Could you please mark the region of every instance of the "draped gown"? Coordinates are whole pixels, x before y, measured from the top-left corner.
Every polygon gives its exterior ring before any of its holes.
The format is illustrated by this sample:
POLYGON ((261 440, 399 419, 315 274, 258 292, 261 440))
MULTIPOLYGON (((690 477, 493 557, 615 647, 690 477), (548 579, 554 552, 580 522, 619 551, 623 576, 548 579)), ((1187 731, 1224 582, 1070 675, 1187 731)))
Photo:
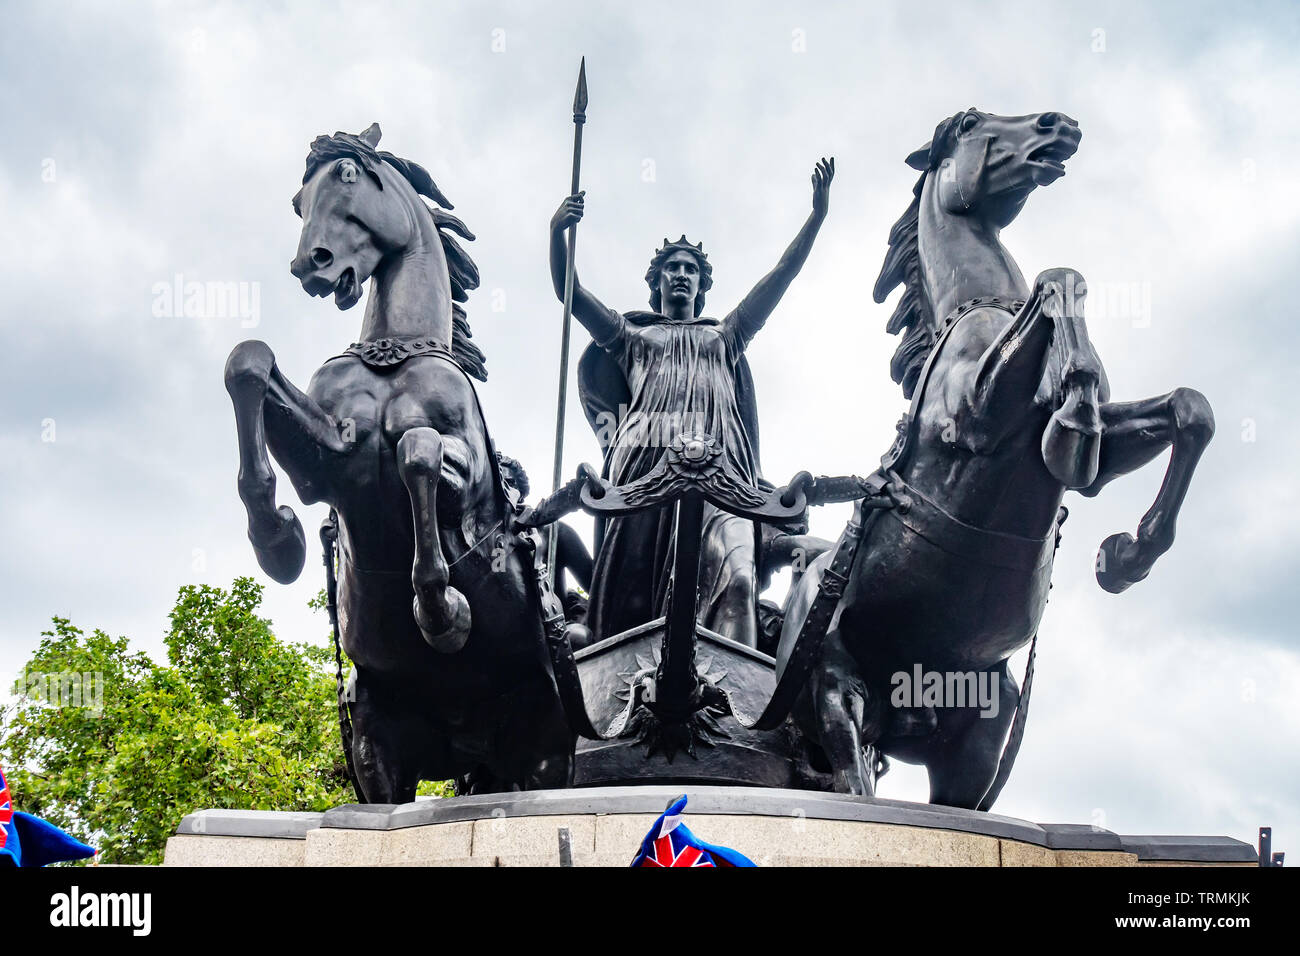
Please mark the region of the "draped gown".
MULTIPOLYGON (((756 436, 750 436, 737 399, 736 366, 760 324, 748 320, 740 307, 721 320, 703 317, 681 322, 650 313, 630 313, 637 321, 610 309, 607 334, 595 341, 623 373, 631 400, 621 409, 608 444, 605 469, 607 479, 622 486, 649 473, 678 432, 701 434, 716 440, 732 472, 748 484, 757 483, 756 436)), ((609 520, 600 541, 594 569, 588 623, 596 640, 608 637, 665 614, 673 557, 675 510, 667 507, 609 520)), ((754 522, 729 514, 705 503, 697 620, 706 627, 749 646, 757 644, 756 581, 757 530, 754 522)))

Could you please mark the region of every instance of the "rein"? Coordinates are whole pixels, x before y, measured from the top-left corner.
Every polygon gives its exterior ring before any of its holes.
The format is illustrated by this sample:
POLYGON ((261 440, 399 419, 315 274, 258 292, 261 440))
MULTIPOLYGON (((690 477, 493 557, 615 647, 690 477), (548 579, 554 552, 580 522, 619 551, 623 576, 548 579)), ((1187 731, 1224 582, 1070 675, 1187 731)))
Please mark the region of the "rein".
POLYGON ((474 552, 486 541, 490 540, 495 532, 503 525, 505 519, 500 519, 474 544, 470 547, 459 557, 448 564, 448 571, 474 552))
POLYGON ((353 729, 343 675, 341 640, 337 606, 337 583, 335 571, 335 550, 338 534, 337 513, 332 509, 322 524, 320 532, 326 576, 326 607, 332 628, 336 667, 336 688, 341 740, 345 759, 345 772, 360 803, 366 802, 355 771, 352 749, 353 729))

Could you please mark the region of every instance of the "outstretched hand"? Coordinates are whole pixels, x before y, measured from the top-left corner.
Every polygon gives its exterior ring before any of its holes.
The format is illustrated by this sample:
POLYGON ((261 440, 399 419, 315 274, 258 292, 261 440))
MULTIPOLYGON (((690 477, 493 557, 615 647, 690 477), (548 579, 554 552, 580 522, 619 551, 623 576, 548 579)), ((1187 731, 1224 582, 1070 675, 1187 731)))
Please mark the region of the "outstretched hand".
POLYGON ((830 185, 835 173, 835 161, 833 157, 829 159, 822 158, 817 165, 811 177, 813 188, 813 211, 820 216, 824 216, 828 212, 830 185))

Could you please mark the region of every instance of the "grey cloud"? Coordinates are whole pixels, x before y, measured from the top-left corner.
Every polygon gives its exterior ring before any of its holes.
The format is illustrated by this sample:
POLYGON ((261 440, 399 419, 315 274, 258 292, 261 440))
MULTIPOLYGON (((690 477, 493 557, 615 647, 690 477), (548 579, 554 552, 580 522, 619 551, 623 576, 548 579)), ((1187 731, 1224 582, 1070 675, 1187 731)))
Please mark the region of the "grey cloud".
MULTIPOLYGON (((1297 548, 1294 307, 1300 136, 1283 117, 1299 86, 1297 12, 1288 4, 1129 4, 953 6, 834 4, 799 10, 776 4, 400 4, 385 6, 293 3, 281 6, 120 9, 104 5, 10 6, 0 44, 0 191, 4 402, 0 404, 0 522, 10 546, 1 553, 0 672, 20 665, 52 613, 125 634, 157 653, 176 586, 256 572, 234 488, 235 440, 220 369, 237 340, 264 338, 297 383, 354 337, 361 317, 306 298, 286 271, 299 226, 288 206, 314 135, 382 122, 386 147, 425 164, 473 229, 485 287, 470 299, 470 318, 492 373, 481 394, 498 446, 524 461, 541 491, 549 474, 559 314, 546 271, 546 221, 568 184, 569 97, 579 54, 587 54, 591 95, 584 170, 589 210, 578 245, 583 279, 615 307, 643 307, 645 261, 662 236, 684 232, 705 242, 717 269, 709 310, 725 311, 771 266, 806 212, 812 162, 833 153, 839 162, 832 213, 807 268, 753 347, 767 474, 866 472, 889 443, 904 403, 886 373, 894 343, 864 289, 879 268, 888 228, 907 203, 914 175, 902 162, 944 116, 969 105, 1009 113, 1058 108, 1080 119, 1086 136, 1065 180, 1035 195, 1006 238, 1027 274, 1068 263, 1096 283, 1149 283, 1151 324, 1097 319, 1092 329, 1119 399, 1194 384, 1214 400, 1221 425, 1185 509, 1178 543, 1145 582, 1114 598, 1092 582, 1091 553, 1105 534, 1134 527, 1160 484, 1157 464, 1090 501, 1073 500, 1044 631, 1041 672, 1022 760, 1000 809, 1038 819, 1086 822, 1097 808, 1115 829, 1226 832, 1249 840, 1257 823, 1274 823, 1279 847, 1295 836, 1297 704, 1278 680, 1300 676, 1292 612, 1297 548), (153 315, 154 286, 184 278, 259 283, 261 323, 153 315), (1260 696, 1246 706, 1237 685, 1254 674, 1260 696), (44 419, 57 422, 58 441, 41 442, 44 419), (44 158, 56 160, 56 181, 41 181, 44 158), (1240 440, 1245 418, 1257 423, 1257 441, 1240 440)), ((320 639, 327 624, 304 606, 319 586, 311 570, 291 588, 268 585, 266 611, 291 639, 320 639)), ((575 403, 569 412, 566 471, 599 456, 575 403)), ((884 782, 885 796, 924 797, 918 773, 902 766, 884 782)), ((814 515, 814 531, 834 538, 847 513, 833 508, 814 515)), ((311 528, 322 509, 298 507, 286 481, 281 492, 311 528)))

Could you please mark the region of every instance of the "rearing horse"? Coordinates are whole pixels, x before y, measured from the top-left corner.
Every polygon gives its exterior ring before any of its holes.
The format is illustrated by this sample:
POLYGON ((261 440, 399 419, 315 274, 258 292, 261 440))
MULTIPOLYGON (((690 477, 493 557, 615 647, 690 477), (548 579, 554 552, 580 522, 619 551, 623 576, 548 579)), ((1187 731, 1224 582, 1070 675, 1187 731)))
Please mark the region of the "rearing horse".
POLYGON ((554 787, 571 782, 574 741, 558 699, 547 651, 532 556, 512 527, 513 512, 468 371, 484 379, 483 356, 471 343, 461 303, 479 282, 475 265, 451 233, 474 238, 462 222, 420 197, 451 207, 423 167, 376 149, 380 129, 375 124, 358 136, 339 133, 313 142, 294 207, 304 222, 292 271, 308 294, 333 297, 340 310, 355 306, 368 279, 374 278, 359 341, 321 366, 304 394, 282 374, 268 345, 252 340, 234 348, 224 374, 235 412, 240 456, 239 493, 248 514, 250 539, 262 569, 281 584, 296 580, 305 562, 305 537, 292 508, 277 505, 268 446, 305 503, 328 502, 339 515, 338 618, 343 648, 354 663, 352 761, 363 797, 372 802, 410 802, 420 779, 473 778, 477 790, 554 787))
MULTIPOLYGON (((1007 658, 1034 638, 1046 603, 1065 490, 1095 496, 1111 479, 1137 469, 1173 445, 1163 488, 1134 535, 1114 534, 1102 543, 1096 573, 1102 588, 1115 593, 1142 579, 1173 542, 1175 522, 1198 459, 1214 433, 1213 413, 1203 395, 1186 387, 1138 402, 1111 403, 1103 368, 1089 341, 1082 313, 1084 279, 1070 269, 1048 269, 1029 288, 998 235, 1019 213, 1032 190, 1058 180, 1082 137, 1076 122, 1057 112, 1005 118, 971 109, 939 123, 931 142, 907 158, 921 173, 910 207, 890 232, 890 248, 873 292, 879 303, 900 283, 905 287, 887 331, 904 334, 890 369, 913 405, 873 482, 878 494, 859 503, 841 544, 851 548, 847 574, 830 576, 831 596, 843 588, 799 717, 827 759, 837 791, 871 795, 880 752, 928 767, 931 802, 969 808, 990 808, 1011 766, 998 758, 1016 712, 1006 752, 1013 760, 1028 701, 1007 669, 1007 658), (937 675, 945 688, 972 689, 971 677, 994 690, 993 706, 897 693, 917 672, 937 675)), ((835 552, 827 552, 791 589, 778 658, 782 669, 835 552)))

